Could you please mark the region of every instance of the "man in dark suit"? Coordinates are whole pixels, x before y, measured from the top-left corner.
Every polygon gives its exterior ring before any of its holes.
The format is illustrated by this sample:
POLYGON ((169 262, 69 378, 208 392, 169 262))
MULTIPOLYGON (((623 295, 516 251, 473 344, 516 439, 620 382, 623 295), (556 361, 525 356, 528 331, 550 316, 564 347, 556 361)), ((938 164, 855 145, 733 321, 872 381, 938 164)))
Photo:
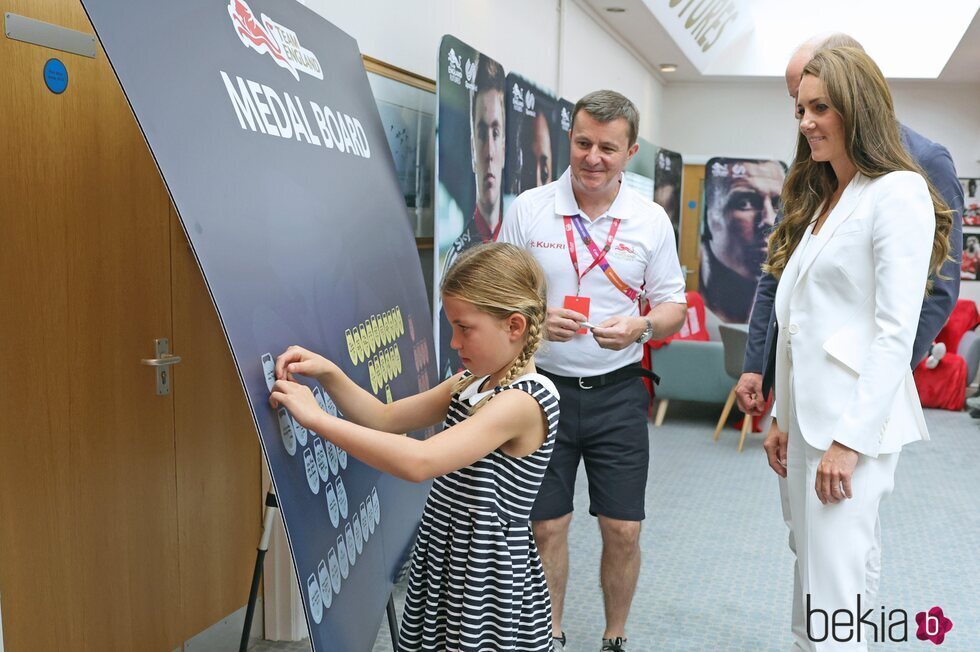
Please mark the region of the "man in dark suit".
MULTIPOLYGON (((756 416, 762 414, 773 383, 775 367, 776 322, 773 304, 778 281, 771 274, 764 274, 758 283, 750 321, 742 374, 736 387, 736 395, 739 406, 745 413, 756 416)), ((962 221, 964 199, 951 156, 945 147, 931 141, 905 126, 900 124, 901 135, 908 152, 924 171, 939 194, 954 213, 952 228, 949 237, 953 251, 962 241, 962 221)), ((931 345, 952 311, 958 297, 960 280, 959 261, 949 260, 942 267, 942 278, 933 276, 933 291, 923 302, 910 363, 913 368, 928 354, 931 345)), ((837 47, 862 47, 856 40, 846 34, 835 34, 829 37, 814 38, 800 46, 791 58, 786 69, 787 89, 795 105, 804 67, 819 50, 837 47)), ((785 518, 789 523, 786 486, 786 452, 788 433, 779 431, 773 418, 764 446, 770 465, 780 477, 780 490, 785 518)), ((808 649, 804 611, 800 599, 794 599, 792 623, 796 644, 800 649, 808 649)), ((866 597, 872 605, 876 592, 880 560, 877 555, 880 546, 876 546, 867 565, 868 588, 866 597)), ((796 549, 791 530, 788 544, 795 555, 796 549)), ((799 586, 800 578, 798 567, 795 581, 799 586)), ((795 589, 794 595, 798 598, 800 591, 795 589)))

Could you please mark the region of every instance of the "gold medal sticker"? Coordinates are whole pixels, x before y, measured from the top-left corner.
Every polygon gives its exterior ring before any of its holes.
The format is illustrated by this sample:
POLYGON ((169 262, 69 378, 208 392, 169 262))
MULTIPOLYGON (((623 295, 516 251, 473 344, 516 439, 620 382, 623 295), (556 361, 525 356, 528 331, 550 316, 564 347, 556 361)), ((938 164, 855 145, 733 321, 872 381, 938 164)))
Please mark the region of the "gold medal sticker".
POLYGON ((379 384, 378 385, 377 370, 374 359, 369 359, 368 361, 369 375, 372 392, 377 393, 379 384))
POLYGON ((358 357, 356 352, 355 347, 353 336, 350 329, 345 329, 345 338, 347 346, 347 349, 350 359, 355 366, 358 362, 358 357))
POLYGON ((359 325, 359 328, 363 328, 363 333, 362 333, 367 349, 367 355, 369 356, 374 352, 373 339, 373 334, 371 329, 370 320, 364 320, 366 321, 359 325))
POLYGON ((358 331, 361 338, 363 355, 365 359, 369 358, 373 353, 374 349, 372 347, 371 340, 364 323, 363 322, 358 325, 358 331))
POLYGON ((352 337, 354 345, 354 351, 357 359, 355 364, 361 364, 365 359, 363 346, 359 334, 355 326, 352 330, 352 337))

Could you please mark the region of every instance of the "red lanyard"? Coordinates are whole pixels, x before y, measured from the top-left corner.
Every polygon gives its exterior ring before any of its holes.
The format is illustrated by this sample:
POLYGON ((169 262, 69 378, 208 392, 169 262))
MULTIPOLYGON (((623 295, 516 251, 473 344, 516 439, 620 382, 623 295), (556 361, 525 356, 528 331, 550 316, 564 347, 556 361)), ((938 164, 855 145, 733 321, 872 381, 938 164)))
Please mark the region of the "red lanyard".
POLYGON ((564 217, 565 232, 570 256, 577 280, 576 296, 580 293, 581 280, 596 266, 600 266, 613 285, 622 292, 632 301, 636 300, 638 291, 628 286, 612 268, 606 258, 606 254, 610 251, 621 220, 619 218, 613 219, 604 248, 600 250, 589 234, 580 215, 564 217), (580 273, 574 235, 572 230, 573 225, 588 248, 593 258, 592 262, 585 271, 580 273))

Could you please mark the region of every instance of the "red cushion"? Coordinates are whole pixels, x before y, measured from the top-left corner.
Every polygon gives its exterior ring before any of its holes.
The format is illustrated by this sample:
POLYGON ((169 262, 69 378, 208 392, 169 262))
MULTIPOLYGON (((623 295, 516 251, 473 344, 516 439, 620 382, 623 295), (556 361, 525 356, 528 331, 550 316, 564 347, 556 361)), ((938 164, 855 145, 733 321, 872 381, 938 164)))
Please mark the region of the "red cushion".
POLYGON ((967 366, 965 360, 960 356, 954 353, 947 353, 939 362, 938 366, 933 369, 926 368, 924 359, 914 370, 914 379, 922 407, 959 411, 963 409, 965 401, 965 391, 967 383, 967 366))
POLYGON ((959 299, 956 304, 948 320, 936 338, 936 342, 942 342, 946 345, 947 353, 958 353, 958 345, 964 333, 969 330, 973 330, 980 322, 980 314, 974 301, 965 299, 959 299))
POLYGON ((687 317, 679 332, 666 338, 658 340, 651 340, 646 344, 654 349, 659 349, 673 340, 685 340, 708 341, 709 337, 705 324, 705 309, 703 300, 698 292, 690 291, 686 293, 687 311, 687 317))

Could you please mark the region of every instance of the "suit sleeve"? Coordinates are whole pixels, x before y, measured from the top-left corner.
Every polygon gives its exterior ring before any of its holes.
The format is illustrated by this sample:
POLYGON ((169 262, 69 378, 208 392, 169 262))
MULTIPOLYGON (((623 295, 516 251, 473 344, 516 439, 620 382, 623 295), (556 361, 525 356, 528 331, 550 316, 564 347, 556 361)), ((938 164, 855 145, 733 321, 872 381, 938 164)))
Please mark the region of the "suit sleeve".
POLYGON ((777 280, 770 274, 764 274, 759 280, 749 323, 749 328, 743 365, 743 373, 763 373, 765 365, 766 342, 769 324, 773 316, 773 305, 777 284, 777 280))
POLYGON ((920 175, 910 172, 894 172, 877 182, 872 228, 872 239, 874 270, 874 335, 861 367, 861 371, 849 400, 842 407, 842 415, 836 426, 833 439, 863 454, 876 458, 892 406, 909 373, 908 363, 911 356, 922 296, 925 289, 935 227, 933 207, 925 181, 920 175))
POLYGON ((932 275, 934 282, 931 294, 925 299, 922 305, 911 361, 913 368, 925 357, 932 343, 946 322, 954 307, 959 294, 960 278, 960 254, 962 239, 962 217, 964 210, 964 198, 954 165, 948 150, 944 147, 935 144, 930 156, 919 161, 933 185, 953 212, 953 223, 950 233, 951 257, 955 260, 947 260, 942 267, 941 274, 944 278, 932 275))

